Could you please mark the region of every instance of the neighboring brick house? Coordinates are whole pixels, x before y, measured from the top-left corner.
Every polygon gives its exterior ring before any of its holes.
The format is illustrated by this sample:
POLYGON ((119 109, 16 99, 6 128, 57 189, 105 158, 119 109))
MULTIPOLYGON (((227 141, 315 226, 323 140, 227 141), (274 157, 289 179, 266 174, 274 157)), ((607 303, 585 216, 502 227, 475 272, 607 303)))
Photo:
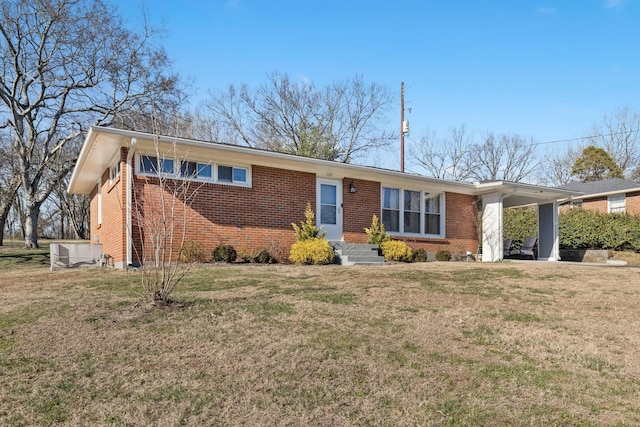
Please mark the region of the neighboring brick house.
MULTIPOLYGON (((222 242, 246 250, 264 247, 287 255, 296 238, 291 224, 303 221, 306 203, 310 203, 329 240, 357 243, 367 242, 364 227, 369 227, 374 214, 381 218, 387 230, 394 238, 406 241, 412 248, 423 248, 430 252, 442 249, 463 253, 476 251, 478 247, 477 222, 478 205, 485 211, 482 247, 491 248, 492 255, 483 254, 483 260, 494 261, 501 258, 502 231, 501 208, 518 204, 543 203, 547 206, 555 206, 556 201, 569 196, 569 192, 531 185, 505 182, 465 183, 442 180, 390 170, 321 160, 232 145, 152 135, 133 131, 94 127, 88 133, 68 187, 70 193, 91 195, 90 224, 92 242, 103 244, 103 253, 110 255, 112 264, 118 267, 141 264, 144 243, 151 246, 152 237, 141 232, 137 224, 141 215, 159 225, 162 221, 152 216, 162 197, 167 204, 176 200, 172 191, 160 193, 159 179, 170 178, 171 185, 191 184, 194 191, 191 203, 174 205, 182 212, 186 228, 175 229, 178 244, 184 238, 201 242, 208 253, 222 242)), ((557 226, 546 233, 547 259, 557 259, 557 226)), ((545 218, 541 223, 555 227, 553 209, 544 208, 545 218)))
POLYGON ((598 211, 602 213, 626 213, 630 215, 640 215, 640 183, 617 178, 612 178, 598 181, 588 182, 572 182, 557 188, 559 189, 580 192, 582 195, 577 195, 561 203, 562 208, 575 207, 580 207, 598 211))

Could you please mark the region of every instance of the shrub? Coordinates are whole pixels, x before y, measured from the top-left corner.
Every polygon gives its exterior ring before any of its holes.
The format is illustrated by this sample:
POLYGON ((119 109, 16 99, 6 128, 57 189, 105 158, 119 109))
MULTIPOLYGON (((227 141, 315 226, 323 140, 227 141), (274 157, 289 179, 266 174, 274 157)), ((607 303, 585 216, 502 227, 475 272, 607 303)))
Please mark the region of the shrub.
POLYGON ((315 224, 315 215, 311 207, 310 203, 307 203, 305 210, 305 216, 306 220, 301 223, 300 228, 294 223, 291 224, 295 230, 297 241, 304 241, 309 239, 318 238, 323 239, 326 234, 327 233, 320 230, 323 227, 317 228, 315 224))
POLYGON ((213 250, 212 255, 214 261, 219 262, 221 261, 230 263, 235 261, 237 257, 237 253, 235 249, 230 245, 225 244, 221 244, 213 250))
POLYGON ((419 249, 414 250, 412 260, 413 258, 413 262, 427 262, 428 260, 428 255, 426 250, 422 248, 417 248, 419 249))
POLYGON ((178 259, 179 263, 201 263, 205 261, 205 257, 204 246, 199 242, 191 240, 186 240, 180 250, 180 253, 178 259))
MULTIPOLYGON (((520 248, 527 237, 536 236, 538 235, 538 224, 537 209, 528 207, 524 208, 509 208, 503 210, 503 234, 505 239, 512 239, 512 248, 520 248)), ((479 244, 482 244, 481 239, 479 244)))
POLYGON ((450 261, 451 259, 451 252, 447 250, 443 250, 441 249, 437 251, 435 257, 437 261, 450 261))
POLYGON ((264 264, 273 262, 274 260, 267 249, 263 248, 258 248, 251 252, 248 258, 251 263, 260 263, 264 264))
POLYGON ((311 238, 294 243, 291 248, 290 255, 290 260, 297 264, 314 265, 324 265, 333 263, 335 255, 330 243, 322 238, 311 238))
POLYGON ((640 251, 640 218, 618 213, 606 214, 591 210, 579 209, 572 209, 561 214, 559 218, 560 249, 603 249, 640 251))
POLYGON ((412 258, 412 251, 405 242, 399 241, 390 240, 380 244, 381 251, 386 261, 392 261, 411 262, 412 258))
POLYGON ((391 236, 387 235, 385 229, 384 224, 380 223, 378 217, 374 214, 372 218, 371 228, 365 228, 364 230, 368 237, 367 244, 374 244, 378 245, 391 240, 391 236))

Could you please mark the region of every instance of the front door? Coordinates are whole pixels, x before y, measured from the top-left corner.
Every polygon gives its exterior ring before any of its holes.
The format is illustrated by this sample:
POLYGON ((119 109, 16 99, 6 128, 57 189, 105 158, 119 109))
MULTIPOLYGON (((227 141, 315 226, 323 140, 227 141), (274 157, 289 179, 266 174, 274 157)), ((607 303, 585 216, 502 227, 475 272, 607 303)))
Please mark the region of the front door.
POLYGON ((326 231, 326 239, 336 241, 342 240, 342 184, 341 180, 317 179, 317 197, 316 206, 318 207, 317 220, 317 226, 322 227, 322 231, 326 231))

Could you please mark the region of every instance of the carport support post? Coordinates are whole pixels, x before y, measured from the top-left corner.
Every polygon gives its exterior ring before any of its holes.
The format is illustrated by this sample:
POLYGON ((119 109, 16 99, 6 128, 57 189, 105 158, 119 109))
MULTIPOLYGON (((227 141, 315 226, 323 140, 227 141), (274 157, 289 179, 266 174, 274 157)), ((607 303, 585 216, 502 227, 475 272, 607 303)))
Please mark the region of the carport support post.
POLYGON ((559 250, 559 238, 558 215, 558 206, 557 202, 551 202, 538 205, 538 259, 546 261, 560 261, 559 250))
POLYGON ((501 193, 490 193, 482 196, 482 262, 494 262, 503 259, 503 197, 501 193))

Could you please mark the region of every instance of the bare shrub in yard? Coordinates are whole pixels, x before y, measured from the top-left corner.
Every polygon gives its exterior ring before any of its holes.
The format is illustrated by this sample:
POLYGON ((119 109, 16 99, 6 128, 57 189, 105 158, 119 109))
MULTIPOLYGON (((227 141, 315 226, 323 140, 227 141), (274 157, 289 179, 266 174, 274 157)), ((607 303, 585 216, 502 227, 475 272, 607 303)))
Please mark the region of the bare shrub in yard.
POLYGON ((203 244, 199 242, 191 240, 186 240, 181 248, 179 258, 178 258, 181 263, 201 263, 206 261, 206 258, 203 244))
POLYGON ((168 170, 177 167, 180 173, 180 158, 175 143, 169 152, 161 151, 158 137, 155 137, 155 153, 145 157, 146 165, 151 176, 135 184, 132 193, 132 213, 133 227, 137 230, 140 247, 134 244, 134 250, 141 263, 143 289, 153 302, 169 303, 172 293, 191 268, 196 259, 187 259, 187 254, 200 259, 197 246, 190 243, 185 247, 188 224, 188 211, 195 199, 200 186, 193 181, 193 176, 178 174, 173 170, 168 170))
POLYGON ((248 260, 252 263, 263 263, 263 264, 275 262, 275 261, 267 249, 263 248, 258 248, 251 252, 248 260))

